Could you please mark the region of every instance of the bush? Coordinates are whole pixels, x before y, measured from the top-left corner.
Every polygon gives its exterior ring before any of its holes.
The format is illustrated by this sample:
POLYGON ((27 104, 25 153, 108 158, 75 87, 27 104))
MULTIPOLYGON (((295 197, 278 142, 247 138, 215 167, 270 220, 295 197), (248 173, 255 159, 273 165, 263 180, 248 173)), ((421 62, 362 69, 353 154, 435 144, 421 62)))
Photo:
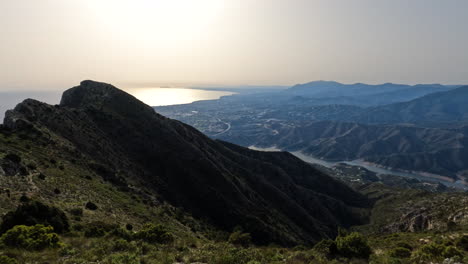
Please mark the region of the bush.
POLYGON ((98 208, 98 206, 92 202, 87 202, 85 206, 86 209, 91 210, 97 210, 98 208))
POLYGON ((463 236, 459 238, 456 242, 456 246, 460 249, 466 251, 468 251, 468 235, 463 235, 463 236))
POLYGON ((22 204, 14 211, 10 212, 3 216, 2 223, 0 226, 0 234, 4 233, 8 230, 12 228, 17 225, 22 225, 31 226, 35 225, 40 224, 47 226, 52 226, 55 232, 60 233, 64 232, 69 231, 69 225, 68 220, 64 212, 57 208, 45 205, 40 202, 36 201, 31 201, 26 203, 22 204))
POLYGON ((411 251, 413 250, 413 247, 407 243, 405 242, 399 242, 396 244, 396 248, 397 247, 405 248, 411 251))
POLYGON ((402 247, 398 247, 393 249, 389 252, 390 257, 397 258, 407 258, 411 257, 411 253, 413 252, 407 248, 402 247))
POLYGON ((8 160, 18 164, 19 163, 22 161, 21 157, 16 154, 12 153, 7 154, 4 158, 4 160, 8 160))
POLYGON ((140 239, 150 243, 168 243, 173 241, 173 237, 167 230, 164 226, 160 225, 146 224, 139 232, 135 233, 134 237, 137 239, 140 239))
POLYGON ((70 214, 74 215, 75 216, 83 216, 83 209, 81 208, 74 208, 70 209, 70 214))
POLYGON ((40 250, 46 248, 53 248, 59 246, 59 238, 57 234, 53 232, 53 227, 49 226, 39 225, 32 226, 18 225, 11 229, 1 236, 0 240, 4 245, 8 247, 25 249, 32 250, 40 250))
POLYGON ((368 259, 371 253, 371 249, 366 240, 361 234, 354 232, 346 236, 341 236, 337 237, 336 242, 338 253, 342 256, 348 258, 355 258, 368 259))
POLYGON ((30 198, 28 197, 24 194, 20 197, 19 201, 22 203, 26 203, 30 201, 30 198))
POLYGON ((251 235, 248 233, 243 233, 240 231, 234 231, 229 237, 228 242, 229 242, 234 245, 238 245, 240 246, 247 247, 251 242, 251 235))
POLYGON ((7 256, 0 256, 0 264, 18 264, 18 262, 14 259, 7 256))
POLYGON ((101 237, 105 235, 106 233, 104 229, 98 227, 92 226, 93 227, 89 227, 84 230, 84 236, 89 238, 92 237, 101 237))
POLYGON ((116 228, 109 232, 109 235, 112 236, 116 237, 121 238, 128 241, 132 240, 132 233, 122 228, 116 228))
POLYGON ((111 224, 99 221, 95 221, 97 222, 92 222, 87 225, 84 229, 84 233, 85 237, 101 237, 105 235, 107 233, 119 227, 115 224, 111 224))
POLYGON ((445 246, 436 243, 432 243, 423 246, 413 253, 413 261, 418 263, 424 263, 428 261, 439 261, 443 260, 443 258, 442 254, 445 250, 445 246))
POLYGON ((461 257, 463 257, 463 253, 460 250, 453 246, 449 246, 445 248, 442 253, 442 256, 446 258, 461 257))
POLYGON ((137 247, 126 240, 122 239, 116 239, 112 244, 112 251, 136 251, 137 249, 137 247))
POLYGON ((335 241, 328 239, 324 239, 326 240, 322 240, 313 247, 313 250, 329 259, 334 258, 337 254, 338 253, 337 246, 335 241))

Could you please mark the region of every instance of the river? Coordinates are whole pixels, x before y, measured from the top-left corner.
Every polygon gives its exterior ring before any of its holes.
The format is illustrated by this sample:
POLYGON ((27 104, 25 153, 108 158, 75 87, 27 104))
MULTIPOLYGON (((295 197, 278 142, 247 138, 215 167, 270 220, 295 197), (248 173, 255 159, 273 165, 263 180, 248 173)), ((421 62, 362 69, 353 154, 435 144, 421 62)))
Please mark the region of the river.
MULTIPOLYGON (((298 151, 289 152, 304 161, 310 163, 317 164, 325 167, 330 168, 340 163, 344 163, 349 165, 358 166, 362 167, 379 175, 387 174, 399 176, 407 178, 414 178, 419 180, 428 182, 441 183, 449 187, 453 187, 459 189, 468 190, 468 186, 459 181, 454 182, 443 178, 425 176, 422 174, 398 170, 394 170, 380 167, 364 161, 363 160, 343 161, 328 161, 310 156, 298 151)), ((253 150, 266 151, 283 151, 275 147, 261 148, 253 146, 248 147, 253 150)))

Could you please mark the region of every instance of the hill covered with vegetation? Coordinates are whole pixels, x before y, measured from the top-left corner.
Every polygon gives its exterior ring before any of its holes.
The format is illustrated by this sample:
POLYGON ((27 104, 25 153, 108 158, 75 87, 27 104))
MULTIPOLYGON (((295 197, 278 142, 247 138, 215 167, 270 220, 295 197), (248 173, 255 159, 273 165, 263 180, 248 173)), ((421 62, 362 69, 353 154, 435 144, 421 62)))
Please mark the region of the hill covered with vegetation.
POLYGON ((190 126, 155 113, 152 108, 108 84, 86 81, 64 93, 61 104, 53 106, 29 99, 7 112, 4 124, 0 129, 0 212, 2 219, 0 226, 0 263, 306 263, 424 263, 449 259, 460 262, 467 258, 467 222, 466 193, 438 193, 409 189, 405 190, 374 183, 351 187, 285 152, 275 153, 258 152, 225 142, 210 139, 190 126))

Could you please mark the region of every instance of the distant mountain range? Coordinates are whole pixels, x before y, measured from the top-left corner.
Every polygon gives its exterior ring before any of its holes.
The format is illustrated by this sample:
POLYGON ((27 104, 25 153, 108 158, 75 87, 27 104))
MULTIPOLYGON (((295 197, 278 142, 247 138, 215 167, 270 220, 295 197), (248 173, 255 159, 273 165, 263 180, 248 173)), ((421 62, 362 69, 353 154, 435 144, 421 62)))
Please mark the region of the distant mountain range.
POLYGON ((369 123, 414 123, 427 122, 438 123, 451 122, 468 121, 468 85, 448 91, 433 93, 410 101, 386 105, 367 109, 353 120, 358 122, 369 123))
MULTIPOLYGON (((61 149, 59 156, 62 164, 75 164, 82 171, 93 171, 107 181, 124 190, 131 186, 160 200, 181 208, 199 218, 207 219, 223 230, 230 231, 238 225, 249 232, 257 243, 269 243, 274 242, 286 245, 315 242, 322 238, 335 236, 339 226, 347 227, 364 221, 362 213, 369 204, 366 198, 340 182, 330 177, 288 153, 266 153, 251 150, 225 142, 210 139, 192 127, 158 114, 150 107, 111 85, 85 80, 81 85, 64 92, 60 105, 54 106, 28 99, 6 113, 3 128, 25 138, 34 138, 29 144, 39 153, 51 152, 45 146, 61 149), (73 160, 67 158, 66 153, 73 153, 73 160)), ((37 165, 47 161, 36 160, 37 165)))
POLYGON ((313 82, 303 85, 297 85, 285 91, 247 96, 231 96, 212 101, 198 102, 187 105, 160 107, 155 109, 166 115, 191 124, 211 136, 246 146, 275 146, 284 150, 301 151, 307 154, 330 160, 344 160, 363 159, 382 166, 411 171, 419 171, 442 175, 457 179, 466 179, 468 174, 468 143, 466 139, 468 123, 468 86, 417 85, 413 86, 392 84, 374 85, 359 84, 347 85, 334 82, 313 82), (407 101, 382 105, 375 105, 386 101, 405 100, 407 101), (374 100, 366 106, 365 101, 372 97, 379 101, 374 100))
POLYGON ((446 86, 438 84, 420 84, 412 86, 408 85, 388 83, 376 85, 372 85, 360 83, 352 84, 346 84, 330 81, 316 81, 308 83, 296 85, 283 92, 286 94, 312 98, 327 98, 329 101, 332 97, 339 103, 351 104, 367 106, 376 105, 380 105, 411 100, 431 93, 447 91, 461 86, 456 85, 446 86))

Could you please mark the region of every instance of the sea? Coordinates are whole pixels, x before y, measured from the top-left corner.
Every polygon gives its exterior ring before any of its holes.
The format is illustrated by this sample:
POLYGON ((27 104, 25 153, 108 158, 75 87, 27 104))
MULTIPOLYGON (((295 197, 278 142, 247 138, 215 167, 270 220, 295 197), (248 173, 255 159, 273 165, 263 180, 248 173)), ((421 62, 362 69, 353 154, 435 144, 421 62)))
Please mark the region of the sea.
MULTIPOLYGON (((233 92, 196 89, 180 87, 173 88, 153 87, 145 87, 143 88, 124 88, 123 90, 134 96, 141 101, 151 106, 159 106, 168 105, 185 104, 201 100, 208 100, 219 99, 220 97, 234 94, 233 92)), ((60 102, 62 91, 24 91, 18 92, 12 91, 4 92, 0 91, 0 123, 3 123, 4 114, 7 110, 12 109, 19 103, 28 98, 30 98, 50 104, 54 105, 60 102)))

